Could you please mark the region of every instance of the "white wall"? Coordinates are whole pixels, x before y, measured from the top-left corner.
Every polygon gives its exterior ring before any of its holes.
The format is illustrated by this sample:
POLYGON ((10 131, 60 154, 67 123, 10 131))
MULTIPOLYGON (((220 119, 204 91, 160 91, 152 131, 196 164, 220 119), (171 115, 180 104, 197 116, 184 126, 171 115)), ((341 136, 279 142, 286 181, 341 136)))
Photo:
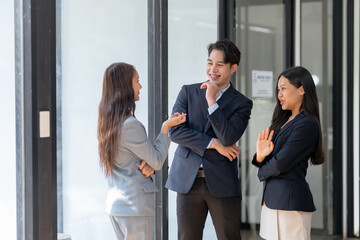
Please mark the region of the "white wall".
POLYGON ((1 35, 0 40, 0 70, 1 74, 0 81, 0 136, 0 193, 0 229, 1 239, 16 239, 16 174, 15 123, 15 70, 14 65, 15 61, 14 38, 14 2, 10 0, 2 0, 0 3, 0 31, 1 35))

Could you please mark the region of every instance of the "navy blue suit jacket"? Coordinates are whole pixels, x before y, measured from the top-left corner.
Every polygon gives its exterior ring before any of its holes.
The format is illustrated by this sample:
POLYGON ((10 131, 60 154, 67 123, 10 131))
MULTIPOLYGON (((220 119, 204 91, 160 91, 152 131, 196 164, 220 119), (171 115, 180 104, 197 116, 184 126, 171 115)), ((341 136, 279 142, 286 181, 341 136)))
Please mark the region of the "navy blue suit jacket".
POLYGON ((265 202, 266 206, 271 209, 301 211, 312 212, 316 210, 311 192, 308 184, 305 178, 307 173, 308 161, 317 148, 319 132, 319 128, 315 120, 310 116, 300 113, 293 120, 288 123, 273 137, 274 149, 272 153, 261 163, 256 163, 256 153, 252 162, 254 165, 259 167, 258 173, 258 177, 263 183, 263 197, 262 202, 265 202))
POLYGON ((166 184, 167 188, 182 194, 189 192, 193 184, 200 166, 202 163, 204 170, 207 184, 210 191, 214 196, 219 197, 241 196, 241 190, 238 175, 238 163, 237 158, 231 162, 215 150, 211 149, 206 149, 212 138, 217 138, 223 145, 228 146, 237 142, 245 130, 249 121, 252 105, 252 101, 247 98, 236 90, 232 85, 227 89, 218 101, 219 108, 210 115, 208 112, 208 105, 205 97, 206 89, 200 89, 201 83, 183 86, 177 98, 172 112, 187 113, 187 121, 170 129, 170 139, 179 145, 175 154, 166 184))

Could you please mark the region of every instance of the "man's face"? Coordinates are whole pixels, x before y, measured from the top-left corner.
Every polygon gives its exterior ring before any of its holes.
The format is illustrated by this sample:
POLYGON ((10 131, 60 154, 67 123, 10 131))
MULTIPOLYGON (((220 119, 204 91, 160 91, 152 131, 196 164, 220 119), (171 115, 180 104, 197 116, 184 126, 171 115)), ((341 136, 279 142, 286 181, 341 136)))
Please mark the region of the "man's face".
POLYGON ((220 89, 224 89, 230 82, 231 76, 235 71, 237 69, 237 65, 235 64, 231 66, 230 67, 230 63, 225 63, 224 60, 224 55, 223 51, 214 49, 210 54, 208 59, 207 61, 206 72, 210 81, 211 82, 217 85, 220 89))

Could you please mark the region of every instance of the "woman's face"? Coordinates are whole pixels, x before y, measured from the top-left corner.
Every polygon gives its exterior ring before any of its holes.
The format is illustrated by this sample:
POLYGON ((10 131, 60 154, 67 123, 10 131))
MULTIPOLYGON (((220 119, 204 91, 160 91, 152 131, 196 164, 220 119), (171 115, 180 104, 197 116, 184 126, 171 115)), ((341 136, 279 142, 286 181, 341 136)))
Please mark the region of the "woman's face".
POLYGON ((139 82, 139 76, 136 70, 134 70, 134 75, 132 81, 132 85, 134 92, 134 100, 137 101, 141 98, 139 98, 140 92, 140 88, 141 90, 142 86, 139 82))
POLYGON ((297 88, 293 85, 292 85, 288 79, 282 76, 281 76, 278 82, 278 98, 282 107, 283 110, 289 110, 296 114, 300 112, 300 109, 303 99, 305 93, 302 86, 299 88, 297 88))

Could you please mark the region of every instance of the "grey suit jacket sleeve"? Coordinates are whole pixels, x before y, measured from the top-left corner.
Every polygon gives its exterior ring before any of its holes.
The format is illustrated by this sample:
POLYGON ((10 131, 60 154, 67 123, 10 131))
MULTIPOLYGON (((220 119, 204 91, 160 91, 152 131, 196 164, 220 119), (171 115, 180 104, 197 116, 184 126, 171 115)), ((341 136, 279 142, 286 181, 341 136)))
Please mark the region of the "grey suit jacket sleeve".
POLYGON ((147 162, 147 164, 155 170, 160 170, 167 156, 169 145, 170 147, 170 139, 167 135, 160 133, 157 138, 154 145, 150 142, 147 136, 146 131, 143 125, 139 121, 135 120, 128 123, 124 125, 122 131, 122 135, 124 139, 121 139, 122 146, 129 152, 134 155, 138 158, 147 162))

